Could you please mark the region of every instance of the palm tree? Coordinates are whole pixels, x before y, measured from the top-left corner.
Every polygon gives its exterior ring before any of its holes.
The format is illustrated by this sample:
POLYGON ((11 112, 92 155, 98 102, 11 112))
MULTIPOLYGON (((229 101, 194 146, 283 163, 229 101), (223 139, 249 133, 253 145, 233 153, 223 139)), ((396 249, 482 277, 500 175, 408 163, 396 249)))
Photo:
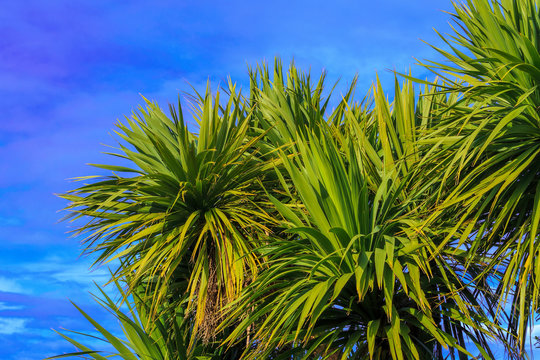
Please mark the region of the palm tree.
POLYGON ((181 108, 170 107, 170 118, 155 104, 147 101, 147 110, 142 108, 125 124, 119 123, 117 133, 124 141, 113 155, 128 160, 133 166, 93 165, 113 172, 111 176, 82 178, 78 180, 92 181, 62 196, 70 201, 68 218, 77 219, 83 217, 90 220, 78 229, 77 233, 89 233, 84 241, 87 252, 98 252, 97 264, 120 258, 122 265, 114 274, 113 279, 129 279, 129 288, 134 289, 144 286, 153 314, 168 306, 179 307, 188 294, 186 312, 195 311, 194 333, 200 333, 206 341, 212 340, 223 306, 237 297, 243 287, 259 271, 261 259, 252 251, 268 233, 273 220, 265 211, 265 201, 260 201, 267 164, 255 146, 259 137, 251 135, 251 119, 234 86, 230 84, 226 105, 220 105, 219 91, 213 100, 209 87, 204 97, 197 94, 193 101, 193 112, 198 124, 198 133, 188 130, 181 108))
POLYGON ((482 275, 489 276, 496 274, 496 292, 499 309, 510 305, 510 314, 499 312, 508 324, 509 332, 508 341, 523 352, 527 326, 534 321, 533 313, 539 309, 540 283, 539 231, 540 215, 540 95, 539 83, 540 73, 540 22, 539 3, 534 0, 506 0, 500 1, 468 0, 466 4, 455 5, 456 29, 454 35, 443 38, 449 46, 449 50, 436 49, 449 61, 444 63, 428 62, 424 65, 446 79, 451 86, 437 89, 439 93, 452 93, 460 97, 460 102, 446 110, 448 116, 434 127, 424 141, 438 144, 425 164, 439 164, 445 170, 441 172, 441 188, 452 186, 452 190, 441 198, 437 210, 432 213, 428 222, 451 218, 457 220, 445 234, 446 239, 438 248, 446 247, 455 236, 461 239, 455 248, 466 248, 469 256, 468 263, 476 262, 478 255, 484 256, 488 264, 482 275))
MULTIPOLYGON (((296 134, 295 144, 296 154, 280 153, 287 177, 291 179, 294 195, 285 184, 284 190, 292 198, 285 203, 269 195, 293 236, 285 240, 275 239, 262 251, 269 256, 269 266, 250 286, 228 314, 232 322, 245 313, 250 313, 226 339, 232 344, 240 341, 248 328, 256 327, 245 358, 269 358, 278 347, 283 349, 282 356, 326 356, 330 358, 443 358, 441 347, 456 349, 467 355, 466 341, 473 341, 484 356, 492 356, 484 331, 493 324, 482 313, 470 287, 465 289, 454 267, 460 256, 444 254, 431 259, 436 245, 428 235, 418 235, 413 228, 420 223, 412 209, 426 201, 415 197, 425 196, 429 181, 413 189, 408 175, 420 153, 414 139, 422 126, 428 126, 426 117, 416 111, 412 86, 409 82, 402 91, 397 86, 394 112, 382 93, 380 83, 374 92, 375 104, 371 111, 356 105, 348 106, 345 99, 329 117, 332 121, 312 122, 301 131, 295 131, 299 121, 291 122, 279 114, 292 112, 303 105, 290 100, 286 103, 289 109, 272 102, 296 91, 275 86, 272 90, 286 94, 269 96, 270 89, 265 89, 265 109, 276 109, 274 114, 265 113, 283 133, 296 134)), ((417 109, 431 109, 438 104, 425 104, 431 100, 426 97, 417 109)), ((299 87, 309 88, 309 76, 304 76, 299 87)))

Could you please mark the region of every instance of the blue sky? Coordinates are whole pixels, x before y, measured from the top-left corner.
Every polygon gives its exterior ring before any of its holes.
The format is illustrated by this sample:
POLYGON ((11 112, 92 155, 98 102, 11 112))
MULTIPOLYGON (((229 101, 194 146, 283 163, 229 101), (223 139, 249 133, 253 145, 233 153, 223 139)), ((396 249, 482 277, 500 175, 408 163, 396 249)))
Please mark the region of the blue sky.
MULTIPOLYGON (((67 178, 97 174, 96 170, 84 164, 108 162, 101 143, 115 144, 110 135, 117 119, 129 114, 141 101, 139 93, 162 104, 175 101, 179 91, 189 90, 188 82, 201 91, 209 77, 215 85, 230 75, 239 85, 247 82, 246 67, 279 55, 286 65, 293 57, 300 67, 318 73, 325 68, 330 82, 342 77, 343 85, 358 73, 360 91, 367 91, 377 71, 389 90, 394 78, 387 68, 405 72, 419 59, 438 59, 437 53, 419 40, 440 44, 432 28, 447 32, 449 16, 440 10, 451 10, 450 0, 418 0, 406 2, 395 0, 367 1, 282 1, 264 2, 242 1, 223 2, 199 1, 106 1, 31 0, 4 2, 0 14, 0 107, 2 114, 0 125, 0 297, 0 359, 36 359, 74 350, 50 329, 63 327, 82 331, 91 330, 67 299, 73 300, 101 321, 109 321, 88 296, 93 282, 102 283, 108 278, 106 269, 88 270, 92 259, 80 256, 79 238, 68 238, 69 223, 57 223, 67 202, 54 196, 75 187, 67 178)), ((413 67, 413 74, 427 76, 423 70, 413 67)))

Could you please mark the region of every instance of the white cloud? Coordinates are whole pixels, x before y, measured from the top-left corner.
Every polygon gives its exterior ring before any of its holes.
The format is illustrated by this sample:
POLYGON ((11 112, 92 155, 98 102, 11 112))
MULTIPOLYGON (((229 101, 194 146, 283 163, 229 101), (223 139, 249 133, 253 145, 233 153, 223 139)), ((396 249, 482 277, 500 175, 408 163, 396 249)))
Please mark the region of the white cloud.
POLYGON ((51 276, 58 281, 64 282, 67 281, 72 281, 77 282, 83 284, 89 284, 93 281, 100 283, 106 282, 110 277, 110 275, 107 269, 102 267, 91 270, 84 264, 74 264, 58 268, 58 271, 54 272, 51 276))
POLYGON ((0 277, 0 292, 19 293, 28 293, 27 289, 23 288, 17 281, 4 277, 0 277))
MULTIPOLYGON (((82 258, 74 262, 69 262, 59 257, 52 256, 38 262, 28 263, 19 266, 26 272, 25 281, 30 274, 39 274, 40 278, 61 282, 75 282, 79 284, 88 286, 92 289, 94 281, 100 284, 106 283, 110 278, 110 273, 106 266, 91 268, 91 262, 87 259, 82 258)), ((110 266, 113 268, 118 265, 113 261, 110 266)))
POLYGON ((0 302, 0 311, 18 310, 22 309, 25 307, 18 305, 10 305, 4 302, 0 302))
POLYGON ((28 319, 20 318, 14 318, 0 317, 0 334, 11 335, 17 333, 22 333, 27 331, 26 326, 28 319))
MULTIPOLYGON (((90 291, 94 289, 94 281, 101 286, 110 280, 110 273, 106 266, 98 267, 94 269, 90 268, 91 262, 84 258, 74 261, 68 261, 59 257, 50 257, 34 262, 30 262, 18 264, 16 270, 11 273, 0 276, 0 293, 37 294, 41 294, 50 290, 64 289, 61 296, 66 296, 69 288, 74 288, 70 284, 77 284, 77 289, 90 291)), ((16 310, 11 307, 6 307, 13 304, 5 304, 0 301, 0 311, 5 310, 16 310)), ((118 265, 114 262, 110 264, 113 269, 118 265)))

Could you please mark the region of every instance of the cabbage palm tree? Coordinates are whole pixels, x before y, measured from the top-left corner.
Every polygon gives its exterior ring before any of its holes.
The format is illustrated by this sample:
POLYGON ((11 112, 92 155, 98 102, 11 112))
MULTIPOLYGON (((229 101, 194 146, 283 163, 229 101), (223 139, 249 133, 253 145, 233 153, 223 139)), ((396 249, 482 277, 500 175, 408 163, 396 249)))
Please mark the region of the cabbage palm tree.
POLYGON ((187 311, 195 311, 194 333, 201 332, 204 339, 211 340, 225 304, 237 297, 243 287, 259 271, 261 259, 252 251, 268 233, 273 220, 266 212, 261 189, 267 165, 255 145, 259 137, 251 135, 251 120, 240 95, 231 83, 225 106, 220 105, 219 92, 213 98, 209 88, 204 96, 197 95, 194 99, 193 112, 198 124, 197 132, 189 130, 179 105, 178 110, 171 106, 169 118, 156 104, 147 101, 147 109, 142 109, 124 124, 118 124, 117 134, 124 140, 113 155, 129 161, 129 166, 105 165, 93 165, 99 168, 113 171, 111 176, 87 177, 79 180, 90 182, 62 196, 70 201, 68 217, 90 219, 76 232, 89 234, 84 241, 87 252, 98 252, 97 264, 119 259, 123 262, 112 279, 130 278, 129 287, 134 289, 144 285, 153 314, 168 306, 178 307, 188 294, 187 311))
MULTIPOLYGON (((262 273, 231 308, 229 319, 236 321, 242 314, 249 313, 229 336, 228 340, 232 345, 242 339, 248 328, 256 327, 251 337, 252 345, 245 354, 246 358, 266 358, 274 354, 276 348, 283 348, 282 356, 325 356, 331 358, 442 358, 441 347, 456 349, 463 354, 469 354, 465 340, 474 342, 484 357, 492 356, 484 332, 493 325, 481 311, 472 290, 463 285, 454 265, 461 260, 458 255, 442 254, 432 259, 436 245, 426 229, 422 235, 413 230, 420 223, 412 210, 416 203, 426 203, 423 198, 430 183, 429 179, 421 186, 416 182, 414 189, 408 175, 420 155, 415 137, 422 127, 429 127, 427 116, 422 116, 422 110, 430 113, 437 103, 430 104, 427 96, 416 108, 412 86, 409 82, 402 91, 396 86, 396 98, 393 111, 384 97, 379 83, 374 93, 375 103, 371 111, 357 105, 349 106, 345 99, 329 117, 332 121, 312 122, 301 131, 296 130, 299 121, 292 122, 282 115, 303 107, 301 103, 289 100, 285 104, 277 102, 295 89, 284 89, 279 86, 265 89, 265 96, 259 100, 268 111, 266 115, 282 133, 295 134, 296 154, 280 151, 285 173, 284 178, 291 178, 293 192, 285 183, 283 191, 292 197, 287 204, 269 195, 282 217, 292 238, 271 241, 264 253, 269 255, 269 268, 262 273), (285 94, 271 96, 271 91, 285 94)), ((309 89, 307 75, 299 85, 309 89)), ((270 83, 263 73, 263 83, 270 83)), ((490 333, 498 333, 493 326, 490 333)))
MULTIPOLYGON (((506 0, 500 1, 468 0, 466 4, 455 5, 456 32, 451 36, 443 37, 449 46, 449 50, 437 49, 448 61, 444 63, 428 62, 424 64, 451 83, 450 87, 438 89, 440 93, 452 92, 460 97, 460 103, 446 110, 449 115, 434 127, 424 141, 436 144, 426 164, 439 164, 445 169, 441 173, 441 188, 452 186, 452 190, 441 198, 437 210, 430 215, 429 222, 452 218, 457 221, 445 233, 446 240, 438 246, 441 250, 456 236, 461 239, 457 247, 468 249, 469 263, 475 262, 478 254, 485 256, 489 264, 483 274, 497 276, 496 284, 499 309, 510 306, 511 310, 507 320, 510 331, 508 341, 523 352, 526 329, 534 321, 533 313, 539 309, 540 283, 540 244, 539 240, 540 208, 540 81, 540 10, 537 0, 506 0)), ((501 315, 506 316, 506 311, 500 311, 501 315)))

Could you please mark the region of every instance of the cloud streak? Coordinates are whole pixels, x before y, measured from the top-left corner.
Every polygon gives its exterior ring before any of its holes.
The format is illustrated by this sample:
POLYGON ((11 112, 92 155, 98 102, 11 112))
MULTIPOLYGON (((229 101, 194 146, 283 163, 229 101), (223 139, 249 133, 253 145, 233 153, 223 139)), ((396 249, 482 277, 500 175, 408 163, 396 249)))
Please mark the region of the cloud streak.
POLYGON ((19 333, 23 333, 27 331, 26 326, 28 319, 20 318, 12 318, 0 317, 0 334, 6 335, 10 335, 19 333))
POLYGON ((0 275, 0 292, 13 293, 27 293, 27 289, 24 288, 20 283, 15 280, 5 277, 1 277, 0 275))

